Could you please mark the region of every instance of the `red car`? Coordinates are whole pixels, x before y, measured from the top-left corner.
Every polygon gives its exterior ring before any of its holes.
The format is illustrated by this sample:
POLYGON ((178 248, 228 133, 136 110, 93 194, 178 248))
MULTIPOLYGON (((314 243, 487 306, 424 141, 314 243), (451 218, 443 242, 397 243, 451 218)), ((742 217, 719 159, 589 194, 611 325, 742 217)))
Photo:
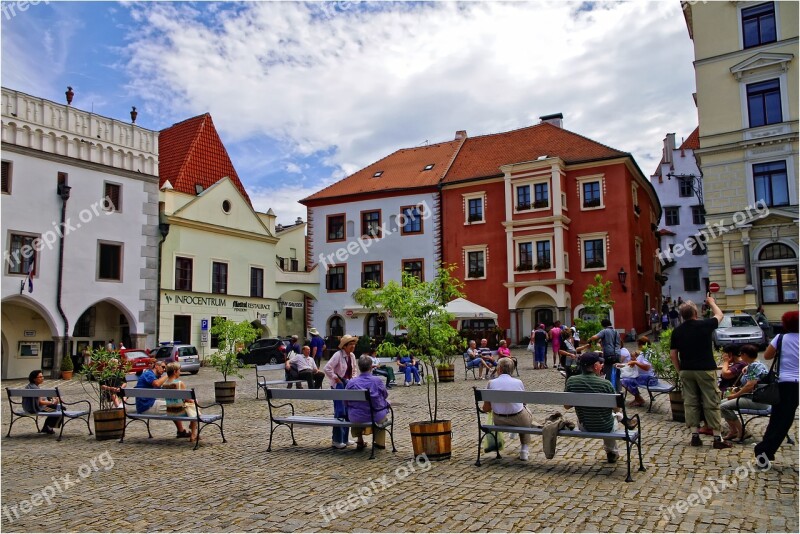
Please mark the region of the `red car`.
POLYGON ((150 355, 149 349, 139 349, 134 348, 130 349, 124 349, 120 350, 120 355, 124 356, 131 365, 131 372, 136 373, 137 375, 141 374, 144 370, 149 369, 153 359, 150 355))

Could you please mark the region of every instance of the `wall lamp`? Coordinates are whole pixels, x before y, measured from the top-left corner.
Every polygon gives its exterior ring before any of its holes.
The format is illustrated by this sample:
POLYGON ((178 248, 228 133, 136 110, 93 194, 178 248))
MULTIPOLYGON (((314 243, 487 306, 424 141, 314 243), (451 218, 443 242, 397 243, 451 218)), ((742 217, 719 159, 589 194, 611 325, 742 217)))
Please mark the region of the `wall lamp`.
POLYGON ((627 288, 625 284, 627 278, 627 274, 624 269, 624 268, 621 267, 618 273, 618 278, 620 283, 622 287, 623 292, 627 292, 627 288))

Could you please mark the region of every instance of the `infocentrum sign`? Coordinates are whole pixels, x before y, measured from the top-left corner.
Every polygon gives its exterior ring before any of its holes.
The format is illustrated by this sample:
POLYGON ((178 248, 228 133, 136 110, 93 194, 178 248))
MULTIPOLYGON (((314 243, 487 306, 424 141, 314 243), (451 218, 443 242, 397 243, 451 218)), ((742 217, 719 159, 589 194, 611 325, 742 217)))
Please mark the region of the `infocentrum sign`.
MULTIPOLYGON (((172 295, 164 293, 164 298, 167 304, 189 305, 198 306, 223 308, 228 307, 228 302, 226 298, 189 295, 172 295)), ((271 310, 271 304, 267 303, 259 303, 237 300, 232 300, 230 306, 236 311, 244 311, 249 309, 262 310, 271 310)))

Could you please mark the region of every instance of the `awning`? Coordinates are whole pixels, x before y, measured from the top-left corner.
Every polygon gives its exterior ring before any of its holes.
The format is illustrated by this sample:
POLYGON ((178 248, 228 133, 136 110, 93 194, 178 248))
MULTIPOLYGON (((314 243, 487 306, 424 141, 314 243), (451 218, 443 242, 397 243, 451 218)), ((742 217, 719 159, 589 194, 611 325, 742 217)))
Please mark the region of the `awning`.
POLYGON ((477 318, 497 320, 497 314, 488 309, 463 298, 457 298, 447 304, 445 308, 448 312, 454 315, 456 319, 473 319, 477 318))

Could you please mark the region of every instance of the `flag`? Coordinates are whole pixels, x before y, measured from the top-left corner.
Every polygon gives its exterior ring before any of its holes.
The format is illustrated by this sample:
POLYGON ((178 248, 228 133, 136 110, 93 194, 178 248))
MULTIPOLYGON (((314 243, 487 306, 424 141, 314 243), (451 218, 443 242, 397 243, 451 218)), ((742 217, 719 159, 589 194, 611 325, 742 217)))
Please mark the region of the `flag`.
POLYGON ((34 270, 35 262, 32 262, 28 271, 27 278, 26 277, 28 289, 28 293, 32 293, 33 289, 33 285, 32 276, 34 272, 34 270))

